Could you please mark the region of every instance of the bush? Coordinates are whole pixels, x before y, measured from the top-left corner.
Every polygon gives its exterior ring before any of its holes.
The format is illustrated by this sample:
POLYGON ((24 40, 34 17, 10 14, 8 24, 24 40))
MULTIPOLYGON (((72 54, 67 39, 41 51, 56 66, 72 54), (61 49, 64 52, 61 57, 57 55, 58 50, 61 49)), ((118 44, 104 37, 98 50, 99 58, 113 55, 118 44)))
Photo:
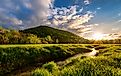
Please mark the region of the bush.
POLYGON ((46 69, 36 69, 36 70, 32 72, 32 76, 51 76, 51 72, 50 74, 46 69))
POLYGON ((49 62, 49 63, 43 65, 43 68, 47 69, 49 72, 53 72, 58 70, 58 68, 57 64, 53 62, 49 62))

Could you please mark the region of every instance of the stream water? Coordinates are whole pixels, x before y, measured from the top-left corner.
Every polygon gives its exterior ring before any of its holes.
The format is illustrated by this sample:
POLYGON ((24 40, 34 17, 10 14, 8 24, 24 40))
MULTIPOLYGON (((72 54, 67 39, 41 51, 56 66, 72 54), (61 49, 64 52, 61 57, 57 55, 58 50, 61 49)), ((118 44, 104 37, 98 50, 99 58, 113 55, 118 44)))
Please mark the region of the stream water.
POLYGON ((92 50, 92 52, 88 53, 87 52, 87 56, 94 56, 98 53, 97 49, 96 51, 94 47, 92 50))

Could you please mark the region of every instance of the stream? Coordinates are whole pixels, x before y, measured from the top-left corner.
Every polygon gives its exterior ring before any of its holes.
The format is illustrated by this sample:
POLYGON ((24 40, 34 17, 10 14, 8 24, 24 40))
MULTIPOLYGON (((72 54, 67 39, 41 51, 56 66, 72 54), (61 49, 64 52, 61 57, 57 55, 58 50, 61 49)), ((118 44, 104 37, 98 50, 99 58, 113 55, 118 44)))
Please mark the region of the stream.
POLYGON ((71 58, 74 59, 75 59, 79 57, 84 56, 89 57, 96 56, 96 55, 99 51, 94 48, 90 49, 93 51, 91 52, 90 52, 82 54, 78 54, 65 60, 64 61, 60 61, 56 63, 59 65, 64 65, 66 60, 71 59, 71 58))
POLYGON ((96 48, 92 48, 92 52, 86 53, 82 55, 85 56, 94 56, 100 51, 96 50, 94 49, 96 48))

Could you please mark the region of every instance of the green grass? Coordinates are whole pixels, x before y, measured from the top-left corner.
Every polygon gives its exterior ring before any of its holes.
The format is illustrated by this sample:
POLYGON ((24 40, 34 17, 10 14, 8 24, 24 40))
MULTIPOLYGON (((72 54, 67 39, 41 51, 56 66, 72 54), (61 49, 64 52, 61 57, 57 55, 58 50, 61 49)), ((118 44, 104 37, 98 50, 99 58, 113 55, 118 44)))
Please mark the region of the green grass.
POLYGON ((76 43, 75 45, 69 44, 71 45, 63 44, 47 44, 35 45, 31 44, 27 45, 27 44, 25 45, 1 45, 0 48, 0 75, 14 71, 16 69, 18 69, 26 66, 37 65, 35 64, 40 63, 42 64, 46 62, 53 61, 53 60, 56 61, 65 59, 72 56, 76 54, 88 52, 89 52, 93 51, 81 45, 77 45, 76 43))
MULTIPOLYGON (((66 46, 71 45, 83 45, 81 44, 9 44, 7 45, 0 45, 0 47, 26 47, 30 46, 28 47, 40 46, 40 47, 47 46, 58 46, 62 45, 66 46)), ((85 45, 89 45, 87 44, 82 44, 85 45)))
POLYGON ((51 46, 55 44, 9 44, 7 45, 0 45, 0 47, 30 47, 41 46, 39 47, 47 46, 51 46))
POLYGON ((117 44, 77 44, 24 44, 18 44, 16 45, 0 45, 0 75, 4 75, 7 73, 11 73, 12 71, 19 70, 19 68, 29 67, 34 64, 35 65, 39 63, 43 64, 42 67, 36 67, 36 69, 34 68, 28 76, 30 76, 30 74, 34 76, 121 76, 121 45, 117 44), (98 56, 89 57, 78 55, 80 56, 74 57, 73 56, 80 53, 81 54, 93 51, 90 49, 94 48, 98 50, 99 51, 97 55, 98 56), (67 57, 71 57, 72 58, 70 58, 67 57))
MULTIPOLYGON (((121 76, 121 45, 101 45, 96 47, 97 49, 98 47, 99 53, 97 56, 89 57, 80 57, 68 59, 64 61, 63 65, 59 65, 55 63, 51 62, 47 63, 43 65, 43 67, 42 67, 32 71, 32 76, 37 76, 34 74, 38 74, 38 76, 46 76, 43 74, 39 73, 40 71, 44 69, 45 71, 49 70, 48 71, 48 76, 121 76), (54 71, 49 71, 50 69, 49 69, 48 69, 50 64, 54 66, 53 67, 50 68, 52 69, 51 70, 54 70, 54 71), (54 67, 59 68, 57 69, 56 70, 56 71, 53 68, 54 67), (48 68, 45 68, 44 66, 47 65, 48 65, 48 68), (57 66, 55 66, 53 65, 55 65, 57 66), (37 70, 38 72, 36 72, 37 70), (103 48, 104 47, 106 48, 103 48)), ((90 46, 89 44, 88 46, 90 46)))
POLYGON ((66 46, 70 45, 68 46, 73 45, 79 45, 86 46, 90 45, 88 46, 93 45, 98 45, 102 46, 100 45, 104 46, 103 45, 107 46, 116 45, 121 45, 121 44, 8 44, 6 45, 5 43, 4 45, 0 45, 0 47, 3 47, 1 48, 6 47, 26 47, 30 46, 28 47, 40 46, 40 47, 47 46, 54 46, 52 45, 57 46, 63 45, 66 46))

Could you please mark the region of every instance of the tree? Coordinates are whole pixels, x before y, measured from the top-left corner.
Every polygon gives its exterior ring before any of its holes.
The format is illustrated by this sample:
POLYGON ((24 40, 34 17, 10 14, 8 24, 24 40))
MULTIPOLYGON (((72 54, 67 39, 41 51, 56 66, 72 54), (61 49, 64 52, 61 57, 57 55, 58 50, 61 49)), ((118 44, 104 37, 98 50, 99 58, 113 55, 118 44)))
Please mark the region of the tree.
POLYGON ((37 35, 29 34, 31 35, 27 36, 26 43, 36 44, 37 43, 41 43, 41 39, 36 36, 37 35))
POLYGON ((48 35, 45 39, 48 43, 53 43, 53 41, 51 37, 51 36, 48 35))
POLYGON ((55 42, 58 44, 59 42, 59 40, 57 38, 55 42))
POLYGON ((20 43, 21 35, 18 31, 15 30, 11 30, 10 32, 6 34, 8 37, 10 41, 9 43, 15 43, 13 44, 17 43, 20 43))
POLYGON ((8 44, 9 42, 9 41, 8 37, 5 36, 0 34, 0 44, 8 44))

